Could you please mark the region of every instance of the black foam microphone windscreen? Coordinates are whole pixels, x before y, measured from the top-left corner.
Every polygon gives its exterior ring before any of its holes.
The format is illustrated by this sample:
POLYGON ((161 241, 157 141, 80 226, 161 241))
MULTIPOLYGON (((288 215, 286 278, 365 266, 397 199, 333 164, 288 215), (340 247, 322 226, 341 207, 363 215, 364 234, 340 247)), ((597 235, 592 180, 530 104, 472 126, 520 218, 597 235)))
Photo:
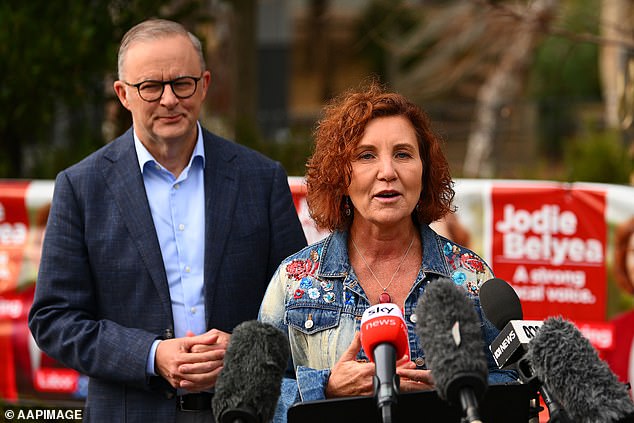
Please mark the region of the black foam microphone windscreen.
POLYGON ((442 278, 427 285, 416 309, 417 322, 416 331, 426 356, 426 362, 432 373, 439 396, 455 405, 462 405, 464 394, 474 395, 476 400, 482 397, 487 387, 488 370, 479 320, 472 301, 468 298, 466 290, 459 287, 450 279, 442 278))
POLYGON ((266 423, 272 420, 280 393, 282 380, 289 356, 288 340, 283 332, 269 324, 253 320, 240 323, 233 331, 225 354, 223 368, 218 378, 212 403, 214 417, 217 423, 249 422, 266 423))
POLYGON ((572 421, 581 423, 600 422, 615 422, 634 413, 634 404, 628 394, 626 386, 619 382, 606 363, 600 359, 594 347, 572 323, 560 317, 551 317, 546 319, 535 337, 530 343, 526 355, 536 375, 567 411, 572 421))

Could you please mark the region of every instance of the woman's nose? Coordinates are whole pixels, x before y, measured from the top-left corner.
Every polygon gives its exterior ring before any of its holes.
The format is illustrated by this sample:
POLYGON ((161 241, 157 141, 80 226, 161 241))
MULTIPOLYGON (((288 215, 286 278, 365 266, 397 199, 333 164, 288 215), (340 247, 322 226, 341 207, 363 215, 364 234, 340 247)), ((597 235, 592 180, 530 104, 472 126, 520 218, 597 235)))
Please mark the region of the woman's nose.
POLYGON ((392 161, 391 157, 380 160, 379 165, 379 169, 376 177, 380 180, 385 180, 390 181, 396 179, 397 175, 395 170, 393 161, 392 161))

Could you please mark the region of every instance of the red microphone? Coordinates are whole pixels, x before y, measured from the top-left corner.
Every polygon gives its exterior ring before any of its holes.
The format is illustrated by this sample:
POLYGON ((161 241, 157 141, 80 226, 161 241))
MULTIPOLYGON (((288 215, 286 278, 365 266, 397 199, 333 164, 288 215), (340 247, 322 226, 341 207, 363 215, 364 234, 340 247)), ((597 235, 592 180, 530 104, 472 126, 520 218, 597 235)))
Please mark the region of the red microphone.
POLYGON ((391 406, 397 402, 399 383, 396 373, 396 360, 404 355, 410 355, 407 327, 401 310, 398 305, 391 303, 380 303, 365 310, 361 322, 361 341, 364 351, 376 367, 374 383, 378 406, 381 410, 384 423, 391 422, 391 406))

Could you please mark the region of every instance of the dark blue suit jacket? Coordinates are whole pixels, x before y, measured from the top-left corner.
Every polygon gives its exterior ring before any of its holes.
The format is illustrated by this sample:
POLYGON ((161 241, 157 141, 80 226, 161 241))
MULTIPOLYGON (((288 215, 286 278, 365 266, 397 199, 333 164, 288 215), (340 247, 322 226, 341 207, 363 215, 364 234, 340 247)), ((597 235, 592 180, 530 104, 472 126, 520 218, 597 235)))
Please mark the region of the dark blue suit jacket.
MULTIPOLYGON (((57 176, 33 305, 29 315, 29 326, 40 348, 52 357, 90 377, 84 417, 86 421, 107 422, 173 422, 176 408, 173 389, 160 377, 146 377, 146 363, 151 343, 173 328, 169 290, 160 249, 149 207, 130 129, 123 135, 57 176)), ((229 332, 240 322, 256 318, 265 289, 273 273, 284 258, 307 244, 294 207, 286 174, 280 165, 258 153, 204 131, 205 165, 205 253, 204 286, 207 327, 229 332)))

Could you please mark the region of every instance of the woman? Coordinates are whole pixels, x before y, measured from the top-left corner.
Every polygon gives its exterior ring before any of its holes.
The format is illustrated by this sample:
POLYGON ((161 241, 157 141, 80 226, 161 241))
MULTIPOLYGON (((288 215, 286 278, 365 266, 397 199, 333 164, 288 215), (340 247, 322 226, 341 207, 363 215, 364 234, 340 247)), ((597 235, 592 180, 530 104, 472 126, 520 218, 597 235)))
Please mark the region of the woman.
MULTIPOLYGON (((402 307, 408 328, 411 357, 401 357, 397 363, 401 391, 433 389, 433 380, 425 365, 425 356, 415 332, 415 308, 428 283, 440 278, 451 278, 470 292, 482 317, 477 296, 481 284, 493 276, 490 267, 473 252, 437 234, 427 225, 452 212, 453 182, 439 141, 433 134, 427 117, 418 107, 400 95, 387 92, 374 82, 366 89, 347 93, 325 108, 325 115, 316 128, 314 153, 307 164, 307 201, 313 218, 319 227, 333 231, 327 238, 311 245, 285 260, 272 278, 260 310, 260 319, 282 329, 289 337, 296 380, 284 382, 282 400, 287 406, 294 401, 373 394, 374 365, 367 360, 367 352, 362 350, 358 334, 362 314, 369 306, 382 302, 396 303, 402 307)), ((488 349, 491 384, 515 380, 513 372, 499 372, 488 349)), ((488 346, 498 333, 491 323, 483 319, 485 342, 488 346)))
MULTIPOLYGON (((611 321, 614 325, 614 347, 609 351, 605 352, 604 357, 613 371, 622 382, 632 382, 634 378, 634 310, 629 310, 618 315, 611 321)), ((621 289, 629 295, 634 295, 634 217, 623 223, 617 228, 615 237, 614 262, 614 274, 621 289)), ((634 394, 630 393, 634 399, 634 394)))

